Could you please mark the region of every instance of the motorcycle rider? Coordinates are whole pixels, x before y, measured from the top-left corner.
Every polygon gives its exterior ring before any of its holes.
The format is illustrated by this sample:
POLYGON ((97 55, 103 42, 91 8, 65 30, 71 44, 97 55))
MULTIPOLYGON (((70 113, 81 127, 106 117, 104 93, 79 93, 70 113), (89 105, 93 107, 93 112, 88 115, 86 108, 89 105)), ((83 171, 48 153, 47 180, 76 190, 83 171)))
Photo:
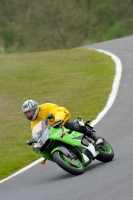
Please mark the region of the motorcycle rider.
POLYGON ((66 108, 58 106, 58 105, 51 103, 46 103, 39 105, 38 104, 36 101, 32 100, 28 100, 24 102, 22 106, 22 110, 26 118, 31 121, 31 129, 40 121, 46 118, 48 114, 52 113, 54 117, 53 118, 48 120, 48 124, 50 125, 54 125, 55 128, 58 128, 61 121, 62 121, 62 124, 64 127, 73 131, 77 131, 87 135, 89 137, 94 140, 96 144, 98 144, 103 143, 103 142, 102 138, 97 135, 93 129, 90 129, 86 126, 81 126, 78 119, 73 120, 72 118, 71 120, 71 116, 69 112, 66 108))

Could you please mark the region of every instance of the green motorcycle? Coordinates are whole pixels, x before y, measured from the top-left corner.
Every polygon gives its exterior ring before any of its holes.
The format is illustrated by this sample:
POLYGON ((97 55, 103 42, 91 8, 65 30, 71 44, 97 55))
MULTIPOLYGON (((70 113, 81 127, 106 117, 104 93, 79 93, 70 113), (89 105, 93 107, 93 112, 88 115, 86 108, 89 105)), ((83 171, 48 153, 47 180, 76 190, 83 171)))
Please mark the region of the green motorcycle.
MULTIPOLYGON (((33 127, 32 134, 33 140, 27 142, 28 145, 33 145, 33 149, 42 156, 45 160, 49 160, 56 163, 64 170, 74 175, 79 175, 83 173, 84 172, 84 168, 87 166, 95 159, 105 163, 110 161, 114 158, 114 153, 113 149, 108 142, 104 141, 102 144, 96 145, 94 141, 92 139, 85 135, 79 132, 69 130, 60 124, 60 128, 54 128, 53 126, 49 126, 47 122, 49 118, 50 119, 54 116, 51 114, 49 114, 46 119, 41 121, 33 127)), ((86 125, 90 128, 92 128, 88 123, 91 121, 88 121, 84 124, 86 125)), ((80 124, 81 122, 81 117, 80 119, 80 124)), ((83 119, 82 122, 83 124, 83 119)))

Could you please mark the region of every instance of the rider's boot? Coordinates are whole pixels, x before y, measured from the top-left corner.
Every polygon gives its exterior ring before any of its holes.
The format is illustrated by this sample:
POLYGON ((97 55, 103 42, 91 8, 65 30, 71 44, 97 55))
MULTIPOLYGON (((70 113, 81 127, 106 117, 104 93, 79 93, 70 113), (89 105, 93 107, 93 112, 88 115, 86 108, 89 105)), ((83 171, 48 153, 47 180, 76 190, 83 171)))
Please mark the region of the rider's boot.
POLYGON ((89 129, 89 127, 83 125, 83 126, 79 124, 79 121, 77 119, 75 120, 70 119, 64 124, 65 128, 72 130, 74 130, 82 133, 86 135, 95 141, 95 144, 99 144, 103 143, 102 137, 101 139, 98 135, 97 135, 93 129, 89 129))
POLYGON ((94 130, 91 130, 86 127, 86 135, 92 139, 94 140, 96 145, 101 144, 103 143, 103 139, 99 136, 98 136, 94 130))

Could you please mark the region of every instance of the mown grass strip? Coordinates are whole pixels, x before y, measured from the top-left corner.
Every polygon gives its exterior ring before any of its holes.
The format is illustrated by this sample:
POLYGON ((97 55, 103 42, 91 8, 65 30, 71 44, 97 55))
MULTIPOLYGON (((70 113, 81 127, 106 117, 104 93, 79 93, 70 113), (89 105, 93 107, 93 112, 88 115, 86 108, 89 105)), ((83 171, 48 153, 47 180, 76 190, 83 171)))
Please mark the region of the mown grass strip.
POLYGON ((1 149, 0 154, 0 179, 4 178, 35 160, 39 158, 35 154, 30 147, 26 145, 26 140, 31 139, 30 122, 24 118, 21 110, 21 106, 24 101, 28 99, 34 99, 40 104, 47 102, 51 102, 67 108, 71 112, 72 118, 76 118, 81 114, 84 120, 89 118, 91 121, 96 118, 97 114, 104 108, 110 93, 115 72, 115 65, 109 56, 99 52, 91 50, 79 49, 72 49, 70 50, 59 50, 46 52, 30 53, 0 54, 0 123, 1 121, 0 130, 0 145, 1 149))

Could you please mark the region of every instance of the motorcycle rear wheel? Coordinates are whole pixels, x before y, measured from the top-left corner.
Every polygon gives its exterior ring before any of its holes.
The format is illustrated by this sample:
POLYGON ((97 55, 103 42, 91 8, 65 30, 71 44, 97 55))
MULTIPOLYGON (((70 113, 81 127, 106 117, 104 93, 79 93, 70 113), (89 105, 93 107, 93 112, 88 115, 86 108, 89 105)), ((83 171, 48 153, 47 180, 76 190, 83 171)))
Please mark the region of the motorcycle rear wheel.
POLYGON ((96 156, 95 160, 96 159, 102 162, 107 163, 105 162, 110 162, 114 157, 114 153, 113 149, 109 143, 105 141, 104 144, 104 146, 98 148, 98 150, 96 150, 100 153, 96 156))
POLYGON ((54 161, 63 169, 69 173, 75 175, 79 175, 83 173, 84 171, 84 167, 78 158, 76 159, 72 159, 69 157, 68 157, 60 151, 58 150, 59 151, 55 151, 52 156, 53 156, 54 161))

